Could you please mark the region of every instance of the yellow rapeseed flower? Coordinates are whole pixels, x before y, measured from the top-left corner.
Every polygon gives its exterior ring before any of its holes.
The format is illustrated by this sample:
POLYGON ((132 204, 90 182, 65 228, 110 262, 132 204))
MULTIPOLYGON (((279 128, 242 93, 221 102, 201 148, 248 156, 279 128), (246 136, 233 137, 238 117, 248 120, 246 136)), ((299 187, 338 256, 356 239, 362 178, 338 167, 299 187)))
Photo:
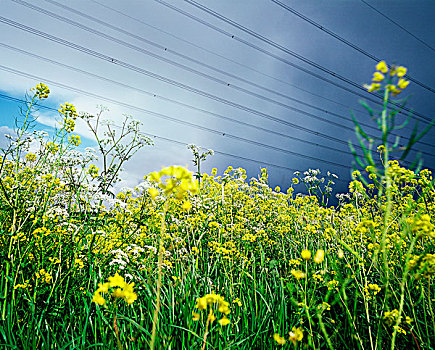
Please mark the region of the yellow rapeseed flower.
POLYGON ((188 201, 185 201, 182 205, 182 209, 188 211, 192 208, 192 204, 188 201))
POLYGON ((152 199, 155 200, 155 197, 158 195, 159 191, 155 188, 150 188, 148 191, 152 199))
POLYGON ((301 255, 304 260, 310 260, 311 258, 311 252, 308 250, 304 249, 303 251, 302 249, 301 255))
POLYGON ((298 280, 302 278, 305 278, 306 274, 300 270, 298 270, 292 269, 291 272, 294 277, 298 280))
POLYGON ((406 79, 400 78, 397 84, 397 85, 400 89, 404 89, 409 85, 409 81, 404 80, 406 79))
POLYGON ((385 76, 381 73, 377 72, 374 72, 373 75, 372 81, 377 82, 382 82, 380 81, 384 80, 385 76))
POLYGON ((400 66, 396 68, 396 73, 398 77, 404 77, 402 76, 406 75, 407 69, 406 67, 400 66))
POLYGON ((377 83, 373 83, 369 85, 365 84, 362 86, 369 91, 367 92, 371 92, 379 90, 381 86, 381 84, 377 83))
POLYGON ((383 60, 381 61, 376 65, 376 69, 381 72, 385 74, 386 73, 388 72, 388 67, 385 61, 383 60))
POLYGON ((314 257, 314 262, 318 264, 322 263, 324 261, 325 253, 323 249, 318 249, 314 257))
POLYGON ((303 332, 302 328, 298 327, 298 328, 293 327, 291 332, 289 332, 289 339, 295 346, 296 342, 303 340, 303 332))
POLYGON ((226 317, 225 316, 219 320, 218 323, 222 326, 228 325, 230 322, 230 320, 226 317))
POLYGON ((280 345, 284 345, 286 342, 285 338, 281 337, 278 333, 275 333, 273 337, 276 342, 280 345))

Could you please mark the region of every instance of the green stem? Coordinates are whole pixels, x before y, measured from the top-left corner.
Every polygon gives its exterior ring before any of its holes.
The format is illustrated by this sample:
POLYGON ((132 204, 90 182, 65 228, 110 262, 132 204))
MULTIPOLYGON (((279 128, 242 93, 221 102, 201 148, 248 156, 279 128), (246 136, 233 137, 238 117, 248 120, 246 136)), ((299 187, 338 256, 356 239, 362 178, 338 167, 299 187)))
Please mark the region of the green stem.
POLYGON ((156 305, 153 318, 153 322, 152 333, 150 343, 150 350, 154 350, 157 327, 158 318, 161 304, 160 300, 162 281, 162 273, 163 251, 163 236, 165 232, 165 218, 168 207, 167 200, 164 206, 161 223, 161 228, 159 244, 158 259, 158 275, 156 295, 156 305))

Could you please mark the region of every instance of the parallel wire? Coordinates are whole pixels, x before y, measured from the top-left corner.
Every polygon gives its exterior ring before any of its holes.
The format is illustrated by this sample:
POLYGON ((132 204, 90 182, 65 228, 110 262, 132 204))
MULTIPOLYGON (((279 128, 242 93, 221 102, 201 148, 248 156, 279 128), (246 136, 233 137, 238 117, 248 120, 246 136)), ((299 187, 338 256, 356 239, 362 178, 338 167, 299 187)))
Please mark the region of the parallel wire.
MULTIPOLYGON (((289 65, 308 74, 331 84, 344 90, 378 104, 382 104, 382 95, 371 93, 371 95, 377 97, 379 100, 373 100, 358 92, 350 89, 327 78, 302 67, 251 43, 227 32, 222 29, 211 24, 162 0, 153 0, 206 26, 249 46, 252 48, 289 65)), ((308 59, 301 55, 296 53, 253 31, 223 16, 192 0, 183 0, 221 20, 274 47, 294 57, 299 59, 308 64, 313 66, 326 73, 351 85, 367 93, 367 91, 357 83, 334 72, 308 59)), ((414 113, 414 118, 419 117, 426 123, 430 123, 432 119, 406 107, 402 106, 402 109, 410 113, 414 113)), ((397 106, 397 103, 390 101, 389 103, 397 106)))
MULTIPOLYGON (((121 87, 133 90, 142 94, 181 106, 210 115, 217 118, 235 123, 257 130, 297 141, 330 150, 335 152, 339 152, 344 154, 348 154, 348 152, 343 150, 314 142, 289 135, 276 131, 257 126, 237 119, 225 116, 212 112, 178 101, 166 97, 126 84, 95 74, 69 65, 17 48, 0 42, 0 46, 5 48, 49 63, 55 65, 80 73, 84 75, 104 81, 121 87)), ((434 154, 425 151, 421 151, 422 154, 434 157, 434 154)))
MULTIPOLYGON (((381 59, 361 48, 349 41, 330 30, 321 25, 313 20, 297 11, 291 7, 285 4, 278 0, 270 0, 278 5, 314 26, 352 48, 368 57, 377 62, 381 61, 381 59)), ((435 93, 435 90, 427 85, 412 77, 406 74, 406 78, 427 90, 435 93)), ((360 0, 368 6, 374 8, 368 4, 363 0, 360 0)))
POLYGON ((423 44, 427 47, 433 51, 435 51, 435 48, 434 48, 418 37, 398 23, 377 9, 372 5, 371 5, 367 2, 363 0, 361 0, 363 3, 379 14, 398 27, 404 31, 418 41, 423 44))
MULTIPOLYGON (((297 141, 341 153, 348 154, 348 152, 334 147, 330 147, 326 145, 322 145, 318 143, 296 137, 272 130, 241 121, 241 120, 229 117, 203 109, 172 99, 126 84, 86 71, 51 59, 34 54, 24 50, 19 49, 0 42, 0 46, 35 58, 82 74, 125 88, 133 90, 151 97, 155 98, 181 106, 224 120, 232 122, 257 130, 297 141)), ((427 153, 428 156, 433 154, 427 153)))
MULTIPOLYGON (((84 47, 40 31, 0 16, 0 22, 13 26, 17 28, 58 43, 85 53, 136 72, 164 82, 176 86, 180 88, 214 100, 231 106, 266 119, 288 126, 292 127, 311 134, 347 145, 347 143, 341 139, 330 136, 330 135, 315 131, 273 116, 250 108, 219 97, 217 96, 165 77, 130 64, 84 47)), ((358 144, 357 148, 362 149, 358 144)))
POLYGON ((182 120, 135 106, 106 97, 79 89, 31 74, 0 65, 0 70, 6 71, 18 75, 37 80, 41 80, 68 90, 97 99, 103 100, 111 103, 148 114, 160 119, 163 119, 212 133, 243 142, 285 153, 298 157, 318 161, 327 164, 348 169, 350 166, 307 155, 296 152, 265 144, 260 142, 229 134, 225 132, 220 131, 182 120))
MULTIPOLYGON (((298 170, 296 169, 279 165, 272 163, 245 157, 217 150, 213 148, 213 152, 224 156, 239 159, 245 161, 251 162, 256 164, 265 165, 285 170, 296 171, 298 170)), ((157 135, 140 131, 139 133, 142 135, 157 139, 160 139, 164 141, 179 145, 186 146, 188 145, 188 143, 157 135)), ((27 101, 20 99, 16 98, 0 93, 0 98, 16 102, 25 103, 27 101)), ((54 108, 42 105, 38 105, 38 108, 42 108, 48 110, 58 112, 58 110, 54 108)), ((335 181, 341 182, 346 184, 349 182, 339 178, 335 181)), ((114 127, 121 128, 121 126, 114 124, 114 127)))
MULTIPOLYGON (((194 63, 215 71, 219 73, 241 81, 245 83, 268 92, 322 112, 339 118, 348 122, 350 121, 349 118, 294 98, 232 74, 212 66, 170 49, 167 47, 132 33, 77 10, 60 3, 54 0, 44 0, 47 2, 107 27, 170 53, 194 63)), ((228 82, 218 79, 205 73, 205 77, 219 83, 235 89, 255 97, 305 115, 353 132, 354 128, 341 124, 332 121, 307 112, 245 89, 228 82)), ((46 10, 22 0, 11 0, 13 1, 68 23, 75 26, 111 40, 116 39, 98 31, 46 10)), ((162 58, 161 56, 152 54, 152 57, 157 58, 166 62, 204 77, 204 74, 186 66, 173 61, 162 58)), ((360 125, 376 131, 379 129, 371 125, 361 122, 360 125)), ((136 50, 149 55, 148 51, 144 52, 142 48, 133 47, 136 50)), ((423 145, 431 147, 435 147, 435 145, 423 142, 419 142, 423 145)), ((126 46, 132 48, 130 44, 126 46)))
MULTIPOLYGON (((63 21, 65 21, 80 28, 91 32, 97 35, 101 36, 125 46, 146 54, 163 61, 184 69, 193 73, 212 80, 219 83, 256 97, 281 106, 288 109, 334 125, 338 127, 354 130, 352 128, 344 126, 344 125, 330 121, 329 119, 320 117, 299 109, 250 91, 204 73, 198 71, 174 61, 167 59, 131 44, 90 28, 61 16, 21 0, 11 0, 13 1, 51 16, 63 21)), ((325 110, 319 109, 324 112, 334 115, 343 119, 348 120, 347 118, 325 110)), ((367 99, 375 103, 380 103, 369 98, 367 99)), ((406 110, 408 109, 402 105, 402 109, 406 110)), ((310 106, 313 108, 320 109, 317 107, 310 106)), ((188 56, 182 55, 185 59, 188 56)), ((353 92, 361 96, 364 96, 355 92, 353 92)), ((160 2, 162 0, 155 0, 160 2)), ((294 100, 296 99, 290 98, 290 99, 294 100)), ((241 79, 243 78, 235 77, 241 79)), ((164 47, 159 45, 160 47, 164 47)), ((289 97, 285 95, 284 96, 289 97)))
MULTIPOLYGON (((179 41, 186 43, 203 51, 244 68, 268 78, 289 86, 321 99, 331 102, 342 107, 351 108, 351 107, 340 102, 312 92, 312 91, 304 89, 297 85, 268 74, 242 63, 197 44, 193 42, 152 25, 140 19, 118 10, 105 4, 95 0, 88 0, 94 3, 98 4, 98 5, 141 24, 158 31, 176 39, 179 41)), ((355 111, 366 112, 362 110, 354 109, 355 111)), ((52 1, 50 0, 44 0, 47 1, 52 1)))
MULTIPOLYGON (((155 54, 149 51, 106 34, 39 7, 22 0, 11 0, 15 2, 55 18, 112 41, 175 66, 228 87, 287 109, 341 128, 353 131, 354 128, 330 120, 313 114, 281 102, 264 96, 223 80, 204 73, 182 64, 155 54)), ((322 112, 339 118, 348 122, 352 122, 349 118, 327 110, 304 102, 247 80, 186 56, 161 45, 112 25, 56 2, 52 0, 45 0, 77 14, 137 39, 164 50, 180 57, 207 68, 236 79, 255 87, 309 107, 322 112)), ((376 128, 367 124, 364 125, 374 130, 378 130, 376 128)))
MULTIPOLYGON (((114 104, 142 112, 153 116, 157 118, 167 120, 194 128, 209 132, 218 135, 257 146, 292 155, 299 158, 303 158, 311 160, 319 161, 319 162, 347 169, 349 169, 349 166, 336 162, 309 156, 298 152, 291 151, 245 138, 233 135, 220 131, 182 120, 135 106, 109 98, 63 84, 47 79, 31 74, 0 65, 0 70, 6 71, 18 75, 37 80, 41 80, 62 88, 68 90, 97 99, 107 101, 114 104)), ((409 164, 409 162, 405 161, 403 163, 409 164)), ((433 169, 426 167, 430 170, 433 169)))

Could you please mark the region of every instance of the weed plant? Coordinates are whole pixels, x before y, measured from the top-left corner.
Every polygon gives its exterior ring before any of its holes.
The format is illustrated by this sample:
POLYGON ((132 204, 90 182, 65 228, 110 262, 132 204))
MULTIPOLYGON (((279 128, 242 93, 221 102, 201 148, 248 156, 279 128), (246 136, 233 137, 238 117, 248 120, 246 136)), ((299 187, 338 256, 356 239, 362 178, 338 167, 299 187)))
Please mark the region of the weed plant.
MULTIPOLYGON (((365 150, 364 157, 357 160, 363 169, 354 172, 347 195, 341 195, 338 207, 327 206, 335 176, 331 173, 325 187, 320 189, 321 182, 308 181, 313 171, 293 179, 287 194, 269 187, 266 168, 258 178, 247 179, 244 169, 228 167, 223 175, 200 173, 200 159, 196 156, 197 176, 180 167, 171 167, 147 175, 138 187, 115 194, 111 192, 123 163, 150 140, 140 136, 139 124, 127 118, 119 134, 111 125, 102 125, 101 112, 95 116, 78 114, 73 104, 65 104, 60 107, 61 124, 53 137, 30 130, 32 109, 50 94, 45 84, 39 84, 31 92, 23 122, 0 159, 0 308, 0 347, 6 349, 386 349, 435 349, 434 281, 435 265, 434 239, 435 191, 431 171, 404 169, 393 156, 396 145, 388 143, 398 109, 397 102, 389 112, 390 95, 406 88, 404 67, 389 67, 381 61, 368 90, 384 92, 384 107, 378 116, 370 110, 382 133, 378 141, 367 136, 355 120, 357 133, 365 150), (80 137, 73 134, 76 118, 84 118, 96 138, 96 150, 79 151, 80 137), (294 187, 305 181, 310 190, 308 195, 296 195, 294 187), (379 162, 371 155, 372 146, 379 146, 379 162)), ((423 135, 414 133, 406 151, 423 135)))

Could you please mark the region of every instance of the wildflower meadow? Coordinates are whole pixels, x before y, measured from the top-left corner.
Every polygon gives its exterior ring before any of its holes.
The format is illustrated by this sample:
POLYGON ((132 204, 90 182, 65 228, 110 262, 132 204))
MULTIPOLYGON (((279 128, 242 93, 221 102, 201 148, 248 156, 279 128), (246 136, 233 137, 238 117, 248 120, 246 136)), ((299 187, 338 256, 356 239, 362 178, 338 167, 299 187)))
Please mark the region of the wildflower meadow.
POLYGON ((0 156, 0 349, 354 349, 435 349, 435 295, 433 286, 435 270, 435 193, 433 175, 423 167, 419 155, 408 169, 402 165, 414 145, 430 129, 414 130, 405 146, 399 146, 391 135, 412 120, 398 113, 405 100, 399 100, 408 84, 405 67, 388 65, 381 60, 367 89, 383 98, 381 110, 363 103, 379 132, 377 137, 368 136, 354 117, 356 136, 364 154, 358 154, 350 143, 355 163, 347 193, 338 195, 338 204, 331 206, 336 175, 312 169, 289 175, 289 189, 285 192, 269 186, 267 169, 263 169, 257 178, 248 179, 245 170, 229 166, 222 175, 201 173, 200 165, 212 154, 190 144, 197 173, 178 166, 167 167, 145 175, 141 184, 128 191, 112 193, 122 165, 152 141, 141 134, 139 123, 127 118, 119 129, 102 121, 103 109, 94 115, 79 112, 68 102, 59 107, 59 128, 51 135, 33 129, 33 112, 50 94, 49 88, 41 83, 29 91, 22 115, 17 121, 17 132, 0 156), (77 118, 84 119, 95 138, 96 147, 82 149, 80 136, 74 134, 77 118))

